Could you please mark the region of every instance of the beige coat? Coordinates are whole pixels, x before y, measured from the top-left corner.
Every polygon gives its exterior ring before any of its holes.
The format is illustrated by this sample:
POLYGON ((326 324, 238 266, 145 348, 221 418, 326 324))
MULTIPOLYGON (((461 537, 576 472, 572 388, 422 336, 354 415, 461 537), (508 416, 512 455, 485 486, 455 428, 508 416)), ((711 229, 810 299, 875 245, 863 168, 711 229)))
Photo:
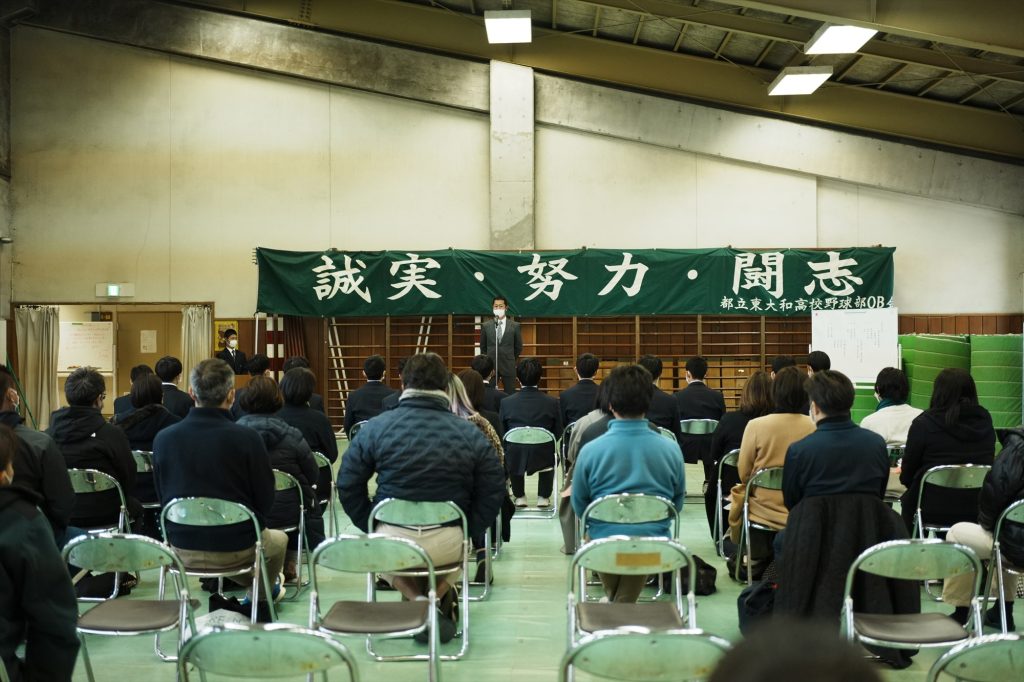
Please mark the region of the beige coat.
MULTIPOLYGON (((742 510, 747 482, 756 471, 768 467, 783 466, 788 446, 815 431, 815 426, 810 417, 804 414, 778 413, 750 420, 744 431, 738 461, 738 471, 741 482, 732 489, 729 516, 730 533, 734 541, 738 543, 742 522, 742 510)), ((750 502, 750 521, 776 528, 785 527, 788 516, 781 491, 756 489, 750 502)))

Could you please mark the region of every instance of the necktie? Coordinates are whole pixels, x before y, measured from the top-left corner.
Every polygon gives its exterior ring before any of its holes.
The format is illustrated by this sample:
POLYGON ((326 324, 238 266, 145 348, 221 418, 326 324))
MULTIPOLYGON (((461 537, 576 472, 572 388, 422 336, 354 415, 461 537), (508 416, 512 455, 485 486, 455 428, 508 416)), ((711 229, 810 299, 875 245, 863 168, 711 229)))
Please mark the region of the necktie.
POLYGON ((499 322, 497 328, 497 334, 496 339, 497 343, 500 343, 503 333, 504 322, 499 322))

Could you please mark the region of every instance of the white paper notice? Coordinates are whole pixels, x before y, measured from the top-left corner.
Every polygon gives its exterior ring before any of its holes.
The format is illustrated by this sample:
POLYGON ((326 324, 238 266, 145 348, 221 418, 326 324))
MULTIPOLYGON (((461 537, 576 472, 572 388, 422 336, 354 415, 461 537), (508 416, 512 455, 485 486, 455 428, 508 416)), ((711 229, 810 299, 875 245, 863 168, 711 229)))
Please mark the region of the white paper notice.
POLYGON ((140 330, 140 352, 143 353, 155 354, 157 351, 157 330, 140 330))

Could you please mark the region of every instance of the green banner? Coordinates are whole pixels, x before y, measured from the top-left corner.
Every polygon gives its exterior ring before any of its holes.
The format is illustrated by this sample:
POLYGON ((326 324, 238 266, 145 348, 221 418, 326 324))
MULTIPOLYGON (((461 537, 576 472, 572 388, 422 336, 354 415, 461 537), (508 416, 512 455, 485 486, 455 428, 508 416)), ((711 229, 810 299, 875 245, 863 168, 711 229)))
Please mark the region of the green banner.
POLYGON ((551 316, 601 316, 647 314, 688 314, 805 315, 814 310, 891 307, 894 275, 892 247, 816 250, 743 251, 729 248, 680 250, 629 250, 585 249, 568 251, 504 252, 454 250, 434 251, 350 251, 296 252, 258 248, 259 279, 258 310, 262 312, 313 317, 408 315, 489 315, 493 295, 506 296, 512 314, 522 317, 551 316))

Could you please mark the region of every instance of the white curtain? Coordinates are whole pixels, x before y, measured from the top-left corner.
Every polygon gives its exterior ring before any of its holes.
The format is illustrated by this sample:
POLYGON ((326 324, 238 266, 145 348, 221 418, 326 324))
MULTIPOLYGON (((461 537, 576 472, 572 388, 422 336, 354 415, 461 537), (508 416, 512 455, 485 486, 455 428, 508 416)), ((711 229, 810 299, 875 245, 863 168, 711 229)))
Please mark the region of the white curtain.
POLYGON ((15 309, 19 375, 28 409, 24 414, 30 422, 34 419, 38 429, 48 428, 50 414, 61 406, 58 392, 59 308, 55 306, 26 306, 15 309))
POLYGON ((212 333, 213 329, 212 312, 209 306, 201 305, 187 305, 182 307, 182 368, 183 380, 181 388, 187 391, 190 385, 190 376, 192 368, 201 361, 210 357, 212 353, 212 333))

